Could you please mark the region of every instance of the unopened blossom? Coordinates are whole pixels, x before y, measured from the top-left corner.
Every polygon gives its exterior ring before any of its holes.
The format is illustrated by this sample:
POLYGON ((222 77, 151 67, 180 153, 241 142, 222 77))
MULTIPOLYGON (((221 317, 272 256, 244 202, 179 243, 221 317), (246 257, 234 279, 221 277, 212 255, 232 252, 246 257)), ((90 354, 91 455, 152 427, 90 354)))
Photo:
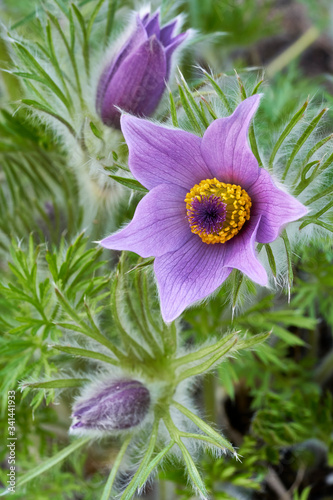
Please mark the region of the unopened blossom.
POLYGON ((150 405, 150 394, 147 388, 140 382, 136 380, 112 380, 102 382, 98 385, 94 384, 88 390, 88 394, 81 396, 74 406, 72 414, 73 422, 71 429, 72 434, 81 434, 87 431, 119 431, 128 429, 136 426, 142 422, 148 413, 150 405))
POLYGON ((144 120, 126 115, 122 117, 122 130, 129 147, 129 166, 134 176, 150 191, 139 203, 132 221, 125 228, 101 241, 102 246, 110 249, 134 251, 142 257, 155 256, 154 265, 160 296, 162 314, 165 321, 172 321, 188 306, 212 293, 226 280, 233 268, 240 270, 255 282, 263 286, 267 284, 267 272, 256 256, 255 243, 270 243, 278 237, 281 230, 287 223, 298 220, 307 213, 307 209, 292 196, 275 185, 269 173, 260 167, 249 146, 247 134, 251 120, 259 104, 260 96, 254 95, 243 101, 230 117, 215 120, 208 128, 202 138, 187 132, 159 126, 144 120))
POLYGON ((97 110, 103 122, 109 126, 120 128, 120 112, 118 108, 138 116, 150 116, 155 110, 159 103, 169 78, 173 53, 187 37, 187 32, 173 36, 177 23, 177 18, 161 29, 159 19, 159 13, 155 13, 152 17, 148 13, 144 17, 136 16, 136 29, 123 46, 119 52, 107 66, 103 72, 98 85, 96 103, 97 110))

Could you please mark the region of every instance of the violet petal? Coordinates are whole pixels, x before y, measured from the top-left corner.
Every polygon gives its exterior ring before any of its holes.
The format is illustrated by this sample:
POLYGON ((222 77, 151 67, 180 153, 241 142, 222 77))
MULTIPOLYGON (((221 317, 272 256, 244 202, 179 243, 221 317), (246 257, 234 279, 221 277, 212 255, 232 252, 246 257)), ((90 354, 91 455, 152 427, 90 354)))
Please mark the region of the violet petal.
POLYGON ((224 267, 224 259, 226 246, 221 244, 210 245, 203 243, 201 239, 196 235, 192 235, 190 239, 181 247, 177 251, 168 253, 156 258, 154 267, 158 283, 161 305, 161 310, 164 321, 168 322, 172 321, 182 313, 184 309, 195 302, 204 298, 216 290, 225 280, 229 275, 232 269, 224 267))
POLYGON ((248 192, 252 200, 253 206, 251 210, 251 215, 258 215, 262 217, 258 228, 256 240, 261 243, 268 243, 273 241, 277 238, 282 227, 289 222, 295 221, 308 213, 308 209, 296 199, 287 193, 275 186, 269 173, 265 169, 260 169, 260 174, 258 179, 248 192))
POLYGON ((141 20, 143 25, 146 26, 146 25, 149 21, 150 17, 150 13, 146 13, 141 20))
POLYGON ((156 12, 150 19, 146 21, 144 25, 147 33, 148 37, 155 35, 159 40, 160 36, 160 27, 159 16, 159 12, 156 12))
POLYGON ((165 47, 170 44, 170 42, 172 38, 173 33, 177 24, 177 19, 176 19, 171 22, 163 27, 160 32, 160 40, 161 42, 164 46, 165 47))
POLYGON ((213 174, 219 181, 227 183, 234 183, 239 185, 246 190, 256 181, 259 175, 259 170, 258 163, 249 146, 247 134, 250 122, 259 105, 260 95, 254 95, 244 100, 236 109, 230 117, 217 119, 207 129, 202 139, 201 150, 204 159, 213 174))
POLYGON ((263 286, 267 285, 267 274, 265 269, 256 256, 255 244, 257 231, 261 217, 251 215, 250 220, 246 222, 240 233, 226 243, 226 252, 224 261, 224 265, 229 267, 238 269, 248 276, 253 281, 263 286))
POLYGON ((178 185, 189 191, 195 185, 204 179, 211 178, 211 173, 202 158, 200 150, 201 139, 196 135, 180 130, 169 129, 135 117, 126 115, 121 117, 121 128, 129 148, 129 166, 135 178, 149 189, 164 183, 170 183, 178 185))
POLYGON ((187 37, 189 32, 185 32, 178 35, 171 40, 168 46, 166 46, 165 50, 167 65, 167 77, 168 79, 170 73, 171 67, 171 60, 173 53, 181 44, 187 37))
POLYGON ((128 250, 136 253, 143 257, 158 256, 171 251, 176 250, 185 243, 191 237, 191 233, 186 215, 186 205, 184 201, 186 194, 186 190, 174 185, 159 185, 153 189, 142 199, 138 205, 132 220, 124 229, 102 240, 101 244, 103 247, 115 250, 128 250))

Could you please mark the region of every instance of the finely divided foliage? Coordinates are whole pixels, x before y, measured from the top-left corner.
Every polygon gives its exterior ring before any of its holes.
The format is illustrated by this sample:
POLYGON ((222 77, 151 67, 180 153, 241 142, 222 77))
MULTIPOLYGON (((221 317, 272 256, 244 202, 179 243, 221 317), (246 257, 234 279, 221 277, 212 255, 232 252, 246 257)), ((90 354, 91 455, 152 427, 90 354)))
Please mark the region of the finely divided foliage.
MULTIPOLYGON (((237 455, 231 444, 198 416, 195 411, 182 404, 184 397, 189 390, 191 379, 212 368, 221 358, 251 347, 265 340, 269 334, 262 334, 244 339, 234 332, 189 353, 181 347, 181 341, 175 324, 165 325, 156 313, 152 314, 149 290, 151 285, 147 275, 141 270, 131 271, 134 290, 130 291, 124 259, 120 263, 113 279, 111 290, 94 298, 97 289, 107 286, 107 280, 98 277, 87 286, 83 273, 89 255, 90 268, 98 268, 98 254, 96 250, 82 252, 84 241, 81 236, 73 246, 67 250, 66 259, 61 265, 51 253, 47 258, 55 282, 52 287, 58 300, 55 310, 51 307, 53 300, 45 302, 45 295, 36 296, 34 290, 50 286, 48 277, 39 287, 37 282, 31 283, 28 263, 22 259, 22 253, 17 248, 18 260, 28 270, 20 282, 31 289, 30 303, 42 317, 38 320, 27 317, 25 326, 19 330, 25 335, 34 325, 36 339, 41 347, 41 354, 53 369, 46 369, 44 374, 48 378, 21 383, 25 395, 32 390, 39 389, 32 403, 36 406, 41 404, 45 389, 48 394, 48 403, 54 398, 54 391, 83 387, 83 391, 73 406, 73 419, 72 432, 83 436, 81 440, 69 446, 68 454, 78 447, 87 443, 87 438, 101 437, 113 432, 123 435, 129 452, 146 429, 154 428, 150 441, 138 471, 125 489, 122 498, 131 498, 137 488, 141 488, 157 465, 174 446, 179 448, 195 486, 205 497, 205 488, 193 460, 183 443, 183 439, 193 439, 224 453, 228 451, 237 455), (101 332, 93 319, 101 310, 99 302, 111 299, 114 340, 101 332), (51 361, 56 351, 90 360, 83 371, 75 372, 74 365, 67 373, 62 362, 60 372, 51 361), (68 332, 64 342, 50 345, 51 356, 44 341, 46 329, 54 339, 61 339, 60 332, 68 332), (126 314, 120 302, 124 295, 130 315, 126 314), (94 384, 90 383, 92 366, 94 366, 94 384), (133 418, 128 410, 133 409, 133 418)), ((66 457, 68 453, 63 449, 58 455, 53 457, 35 470, 28 471, 18 482, 21 486, 66 457)), ((24 304, 29 296, 17 293, 11 298, 24 304)), ((22 374, 38 378, 39 373, 32 374, 24 366, 20 368, 22 374)), ((29 337, 25 337, 27 357, 34 352, 29 350, 29 337)), ((35 275, 37 254, 30 255, 30 265, 34 262, 35 275)), ((17 346, 17 355, 22 357, 22 346, 17 346)), ((111 474, 114 481, 117 470, 113 468, 111 474)), ((122 447, 120 457, 126 451, 122 447)), ((111 488, 109 481, 105 488, 111 488)))
MULTIPOLYGON (((175 58, 191 37, 188 30, 180 33, 179 4, 164 2, 157 11, 130 12, 114 0, 67 2, 52 0, 9 29, 3 41, 10 58, 3 85, 9 96, 15 84, 20 100, 5 105, 0 117, 0 251, 5 261, 0 270, 1 415, 5 417, 8 391, 17 389, 17 494, 26 499, 85 495, 84 500, 131 499, 141 494, 157 475, 181 486, 183 497, 239 498, 274 484, 284 451, 297 455, 330 438, 332 401, 322 390, 331 378, 332 352, 318 362, 313 354, 322 349, 318 336, 318 316, 325 325, 332 325, 331 303, 327 298, 332 290, 332 255, 328 238, 332 232, 332 134, 322 133, 326 110, 307 100, 272 132, 268 110, 268 89, 261 94, 264 79, 253 75, 219 76, 200 68, 194 83, 178 70, 174 87, 175 58), (249 427, 244 439, 233 430, 213 388, 216 383, 230 407, 237 405, 237 393, 248 399, 249 427), (91 463, 97 464, 98 472, 90 473, 91 463), (170 102, 162 98, 167 88, 170 102)), ((294 496, 306 500, 309 488, 294 496)), ((1 482, 7 487, 6 470, 0 473, 1 482)), ((298 492, 299 476, 289 490, 298 492)), ((4 417, 1 430, 5 436, 7 421, 4 417)), ((299 470, 308 470, 302 461, 299 470)))

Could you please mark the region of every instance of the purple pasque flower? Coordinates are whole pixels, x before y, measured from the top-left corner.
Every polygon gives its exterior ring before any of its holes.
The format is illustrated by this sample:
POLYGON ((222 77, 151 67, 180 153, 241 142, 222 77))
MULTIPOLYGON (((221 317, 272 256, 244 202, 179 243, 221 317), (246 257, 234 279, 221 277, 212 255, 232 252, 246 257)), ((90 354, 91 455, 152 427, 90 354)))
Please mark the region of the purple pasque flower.
POLYGON ((147 388, 139 381, 122 379, 118 380, 104 381, 87 388, 86 394, 79 398, 73 408, 72 416, 73 423, 70 429, 71 433, 76 434, 81 434, 85 432, 100 431, 108 432, 125 430, 136 426, 142 422, 148 413, 150 405, 150 394, 147 388))
POLYGON ((101 76, 97 89, 96 108, 103 122, 109 126, 120 128, 120 112, 117 107, 138 116, 149 116, 154 112, 160 101, 170 75, 172 54, 187 37, 188 32, 173 36, 177 23, 177 19, 160 29, 159 14, 158 12, 151 16, 147 13, 144 17, 136 16, 136 29, 121 49, 117 56, 108 64, 101 76))
POLYGON ((254 95, 243 101, 230 117, 215 120, 208 128, 202 138, 188 132, 162 127, 141 119, 126 115, 122 117, 122 130, 129 147, 129 166, 134 176, 150 191, 139 203, 132 221, 125 228, 101 241, 101 245, 109 249, 134 251, 143 257, 156 256, 154 266, 159 290, 162 314, 165 321, 172 321, 188 306, 214 292, 229 275, 233 268, 239 269, 255 282, 263 286, 267 284, 266 270, 256 258, 255 242, 268 243, 276 240, 283 225, 298 219, 307 213, 307 209, 293 197, 275 185, 269 173, 263 168, 259 168, 258 163, 249 146, 247 135, 250 122, 259 105, 260 95, 254 95))

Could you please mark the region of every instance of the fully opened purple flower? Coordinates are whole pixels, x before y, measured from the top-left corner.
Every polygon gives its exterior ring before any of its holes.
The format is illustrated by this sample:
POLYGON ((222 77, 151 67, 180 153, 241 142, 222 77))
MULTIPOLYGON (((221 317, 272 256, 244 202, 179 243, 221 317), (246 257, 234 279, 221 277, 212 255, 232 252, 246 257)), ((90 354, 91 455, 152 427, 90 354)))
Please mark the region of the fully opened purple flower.
POLYGON ((138 116, 150 116, 154 111, 159 103, 170 75, 171 60, 173 52, 186 38, 188 32, 173 36, 177 23, 177 19, 160 29, 159 13, 155 13, 152 17, 148 13, 142 18, 137 14, 136 21, 136 29, 117 55, 105 69, 100 79, 97 91, 96 108, 102 120, 105 124, 113 127, 120 128, 120 113, 117 107, 138 116))
POLYGON ((80 398, 73 407, 71 433, 76 433, 80 434, 86 431, 116 431, 129 429, 141 423, 147 414, 150 406, 150 394, 147 388, 140 382, 136 380, 113 380, 113 381, 101 383, 97 390, 94 386, 89 392, 89 396, 80 398))
POLYGON ((274 241, 285 224, 298 219, 307 213, 307 209, 293 197, 275 186, 269 173, 259 166, 248 144, 247 135, 250 122, 259 104, 260 96, 254 95, 241 103, 230 117, 215 120, 208 128, 202 138, 184 131, 165 128, 131 116, 122 116, 122 129, 129 148, 129 165, 134 176, 150 191, 139 203, 132 221, 121 231, 104 239, 100 244, 109 249, 134 251, 143 257, 156 256, 154 266, 159 289, 162 314, 165 321, 172 321, 188 306, 214 292, 229 275, 233 268, 239 269, 255 282, 263 286, 267 284, 266 270, 256 258, 255 242, 266 243, 274 241))

